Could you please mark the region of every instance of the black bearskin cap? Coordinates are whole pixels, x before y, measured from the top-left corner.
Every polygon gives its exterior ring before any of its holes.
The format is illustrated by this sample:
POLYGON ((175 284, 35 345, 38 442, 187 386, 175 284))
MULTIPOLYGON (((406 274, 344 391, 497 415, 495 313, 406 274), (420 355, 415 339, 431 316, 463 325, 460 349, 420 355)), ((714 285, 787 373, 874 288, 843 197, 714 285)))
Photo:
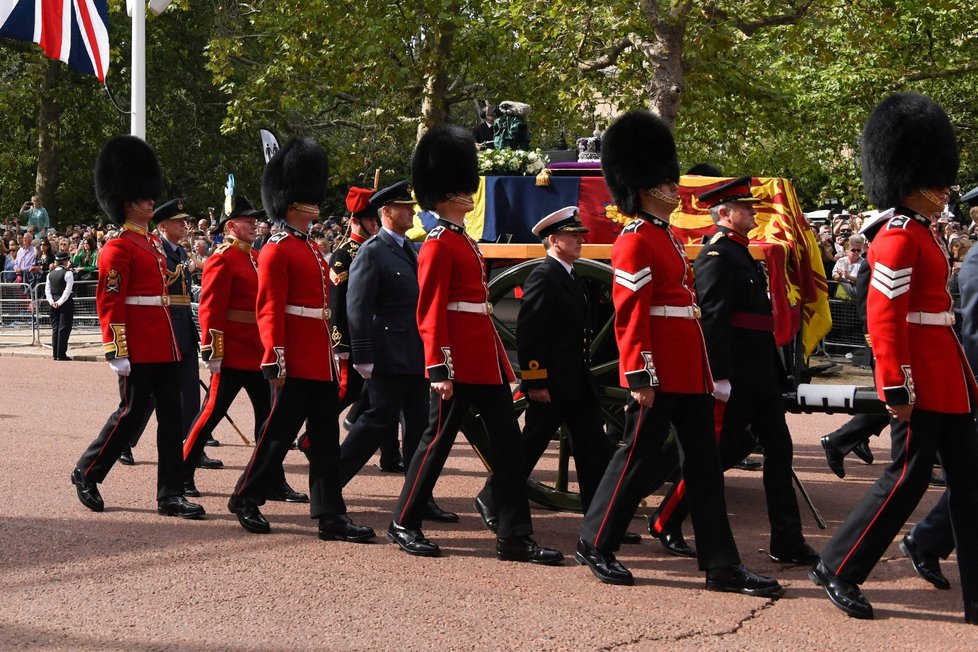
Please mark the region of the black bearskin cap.
POLYGON ((602 140, 601 166, 608 187, 621 213, 631 216, 636 215, 640 206, 639 191, 670 181, 679 183, 679 170, 675 142, 670 128, 664 121, 645 110, 637 110, 625 114, 607 129, 602 140))
POLYGON ((94 182, 96 197, 101 207, 113 223, 121 224, 125 221, 124 205, 129 202, 145 199, 158 200, 163 193, 163 181, 161 167, 154 151, 146 142, 136 136, 126 135, 110 139, 103 147, 95 163, 94 172, 94 182))
POLYGON ((884 99, 870 115, 863 132, 862 169, 865 190, 870 201, 880 210, 898 206, 909 193, 924 188, 943 188, 953 185, 958 172, 959 156, 954 131, 948 117, 938 103, 928 97, 914 93, 899 93, 884 99))
POLYGON ((723 177, 723 175, 719 168, 709 163, 702 162, 695 165, 688 170, 685 174, 692 175, 696 175, 712 177, 723 177))
POLYGON ((475 141, 469 132, 458 127, 447 125, 440 125, 431 129, 419 140, 412 158, 412 183, 417 201, 422 209, 433 210, 436 202, 443 200, 451 193, 475 193, 479 186, 478 164, 475 141))
POLYGON ((326 155, 323 149, 311 139, 293 139, 284 144, 267 163, 263 175, 261 192, 264 210, 271 219, 277 222, 284 222, 289 205, 297 202, 319 206, 323 201, 328 180, 328 165, 326 155))

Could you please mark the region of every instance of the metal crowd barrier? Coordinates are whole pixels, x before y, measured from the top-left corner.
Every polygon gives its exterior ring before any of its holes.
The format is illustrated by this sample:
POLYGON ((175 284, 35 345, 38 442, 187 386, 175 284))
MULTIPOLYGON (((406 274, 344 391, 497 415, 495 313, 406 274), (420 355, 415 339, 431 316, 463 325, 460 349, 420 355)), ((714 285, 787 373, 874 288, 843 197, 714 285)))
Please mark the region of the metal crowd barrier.
POLYGON ((25 283, 0 283, 0 346, 16 346, 33 345, 36 341, 36 304, 33 297, 30 285, 25 283))
MULTIPOLYGON (((96 346, 103 342, 96 309, 95 296, 97 280, 89 281, 75 281, 73 288, 73 294, 75 310, 69 346, 96 346)), ((36 308, 37 343, 46 348, 51 348, 51 334, 50 305, 46 300, 44 284, 38 284, 34 289, 33 301, 36 308)))

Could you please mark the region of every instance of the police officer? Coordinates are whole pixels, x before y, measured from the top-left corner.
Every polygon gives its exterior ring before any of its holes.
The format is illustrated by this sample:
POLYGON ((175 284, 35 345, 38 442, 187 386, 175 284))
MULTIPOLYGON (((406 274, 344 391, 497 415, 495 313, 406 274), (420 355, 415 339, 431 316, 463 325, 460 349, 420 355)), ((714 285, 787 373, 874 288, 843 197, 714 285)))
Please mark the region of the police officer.
POLYGON ((181 439, 180 350, 172 324, 167 291, 167 267, 161 241, 147 230, 155 202, 162 190, 162 174, 155 153, 145 142, 134 136, 119 136, 106 143, 95 164, 95 191, 100 204, 111 220, 122 227, 119 237, 108 241, 99 255, 99 280, 96 297, 106 359, 118 378, 121 402, 94 441, 82 455, 70 477, 81 502, 92 511, 102 511, 105 505, 97 487, 135 433, 151 398, 156 402, 158 466, 157 497, 159 514, 198 519, 205 514, 202 506, 188 502, 182 495, 180 443, 181 439))
MULTIPOLYGON (((531 273, 523 285, 523 295, 517 322, 517 350, 521 371, 521 389, 528 399, 523 432, 524 458, 524 475, 528 476, 545 451, 558 428, 564 423, 569 431, 583 506, 587 509, 615 448, 614 444, 604 435, 604 425, 596 382, 589 368, 590 326, 590 304, 584 288, 574 270, 574 262, 580 258, 584 235, 588 230, 581 222, 576 207, 567 207, 547 215, 533 227, 532 232, 542 240, 548 255, 531 273)), ((491 484, 488 480, 474 503, 488 529, 498 526, 491 484)))
MULTIPOLYGON (((715 416, 720 423, 719 446, 723 469, 732 468, 752 446, 754 437, 764 449, 763 480, 771 532, 769 555, 775 562, 810 566, 818 561, 818 555, 805 541, 801 531, 801 520, 791 476, 792 441, 785 419, 781 396, 786 378, 774 337, 774 319, 764 271, 748 250, 750 231, 756 227, 754 204, 760 201, 750 192, 751 177, 741 177, 714 187, 698 196, 699 205, 709 208, 718 230, 702 248, 694 263, 695 289, 702 315, 701 321, 715 387, 714 395, 720 404, 715 416), (753 437, 745 436, 748 428, 753 437)), ((677 545, 677 533, 687 512, 684 500, 676 504, 667 497, 662 503, 676 505, 667 518, 662 512, 649 528, 658 533, 671 533, 671 541, 677 545)), ((676 483, 671 491, 683 495, 685 483, 676 483)))
POLYGON ((620 356, 620 382, 630 392, 625 414, 624 444, 614 455, 585 514, 575 558, 604 583, 632 585, 634 578, 614 555, 644 493, 647 472, 673 424, 677 434, 697 542, 699 567, 706 572, 706 589, 777 598, 783 590, 775 580, 754 574, 742 566, 728 521, 724 497, 722 471, 714 435, 712 383, 689 264, 682 244, 669 229, 668 217, 679 202, 677 194, 679 173, 675 144, 669 126, 647 111, 633 111, 622 116, 606 131, 602 146, 602 169, 610 191, 623 215, 636 217, 623 230, 613 246, 615 329, 620 356))
POLYGON ((60 252, 55 255, 56 268, 48 274, 45 284, 46 299, 51 307, 52 353, 53 360, 64 361, 72 360, 67 355, 67 346, 73 324, 74 305, 73 294, 74 277, 73 272, 67 267, 71 256, 66 252, 60 252))
POLYGON ((268 533, 271 528, 259 509, 272 489, 283 460, 304 421, 307 425, 311 516, 319 521, 319 538, 324 540, 367 541, 376 536, 371 528, 354 524, 347 515, 338 475, 339 441, 337 385, 329 329, 328 265, 322 250, 308 237, 308 224, 317 218, 328 179, 325 151, 311 140, 292 140, 285 144, 265 166, 262 184, 263 202, 268 215, 282 226, 263 248, 258 268, 257 321, 263 347, 262 372, 272 387, 271 412, 261 427, 254 451, 229 500, 228 507, 248 532, 268 533))
POLYGON ((489 464, 493 470, 492 487, 500 512, 495 554, 499 559, 549 565, 560 564, 564 556, 558 551, 541 547, 530 537, 532 529, 523 470, 521 435, 513 408, 509 382, 515 380, 503 346, 491 320, 485 266, 476 243, 464 232, 463 219, 474 203, 472 198, 479 184, 475 143, 470 134, 457 127, 442 125, 429 130, 419 141, 412 158, 412 180, 419 205, 438 214, 438 225, 430 231, 418 257, 419 292, 417 321, 424 348, 426 369, 432 391, 428 426, 410 463, 388 532, 388 539, 410 555, 439 556, 440 548, 425 537, 420 528, 426 505, 470 405, 477 409, 485 422, 490 441, 489 464))
MULTIPOLYGON (((201 326, 201 356, 211 374, 210 383, 202 407, 194 419, 184 444, 184 496, 199 496, 194 475, 205 444, 241 389, 245 389, 254 411, 255 441, 259 435, 258 427, 267 419, 271 408, 269 386, 261 372, 262 348, 255 311, 258 282, 258 254, 251 245, 256 233, 256 211, 246 197, 233 194, 227 197, 221 218, 214 230, 225 236, 223 242, 208 259, 203 270, 199 304, 199 319, 201 326)), ((284 471, 279 467, 276 480, 272 482, 266 499, 290 502, 308 502, 308 496, 292 489, 285 480, 284 471)))
POLYGON ((953 330, 953 304, 946 289, 950 270, 946 253, 929 230, 934 216, 945 207, 958 170, 959 156, 953 127, 942 108, 930 98, 912 93, 898 93, 883 100, 869 117, 863 135, 862 169, 868 200, 887 213, 887 221, 873 241, 869 256, 872 274, 867 302, 867 321, 876 359, 876 387, 891 416, 892 461, 821 552, 821 560, 810 573, 812 581, 824 588, 832 604, 854 618, 873 618, 873 607, 859 589, 927 490, 935 457, 939 454, 949 491, 949 505, 967 622, 978 625, 978 454, 978 439, 973 418, 978 390, 972 371, 953 330))

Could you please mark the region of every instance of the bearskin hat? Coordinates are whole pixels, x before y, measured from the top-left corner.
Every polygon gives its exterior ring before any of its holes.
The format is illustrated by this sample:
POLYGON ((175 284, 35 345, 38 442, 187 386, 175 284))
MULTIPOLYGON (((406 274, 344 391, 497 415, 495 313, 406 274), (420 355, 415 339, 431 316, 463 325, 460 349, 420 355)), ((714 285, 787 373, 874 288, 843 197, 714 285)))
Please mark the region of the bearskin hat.
POLYGON ((419 140, 412 158, 412 183, 418 203, 424 210, 433 210, 435 203, 454 193, 473 193, 478 190, 479 181, 476 145, 470 133, 458 127, 447 125, 440 125, 431 129, 419 140))
POLYGON ((896 206, 910 193, 923 188, 942 188, 954 185, 959 165, 959 155, 954 131, 948 117, 939 104, 928 97, 914 93, 899 93, 886 98, 874 109, 865 126, 863 134, 862 161, 863 181, 868 198, 877 208, 884 209, 896 206))
POLYGON ((686 173, 688 175, 695 175, 711 177, 722 177, 724 176, 720 169, 710 163, 702 162, 691 167, 686 173))
POLYGON ((153 148, 137 136, 125 135, 110 139, 101 150, 94 167, 94 182, 96 197, 101 207, 113 223, 122 224, 125 220, 124 205, 129 202, 145 199, 158 200, 163 193, 163 181, 161 168, 153 148))
POLYGON ((605 131, 602 142, 601 166, 608 187, 621 213, 631 216, 636 215, 640 206, 639 191, 670 181, 678 183, 679 171, 675 142, 670 127, 661 119, 646 110, 636 110, 623 115, 605 131))
POLYGON ((264 208, 269 217, 277 222, 284 221, 290 205, 297 202, 319 206, 323 201, 328 180, 328 165, 326 155, 323 149, 311 139, 293 139, 284 144, 267 163, 263 173, 261 194, 264 208))

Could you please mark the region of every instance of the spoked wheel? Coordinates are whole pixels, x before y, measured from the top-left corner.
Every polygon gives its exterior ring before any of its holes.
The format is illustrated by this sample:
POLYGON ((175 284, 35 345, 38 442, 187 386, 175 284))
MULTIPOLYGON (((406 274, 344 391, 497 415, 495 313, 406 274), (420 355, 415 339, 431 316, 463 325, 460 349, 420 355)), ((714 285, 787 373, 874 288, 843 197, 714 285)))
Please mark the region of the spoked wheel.
MULTIPOLYGON (((575 272, 585 288, 591 308, 593 338, 590 348, 590 368, 597 381, 602 413, 605 423, 605 436, 614 441, 620 441, 624 430, 624 407, 629 393, 618 384, 618 353, 614 335, 614 310, 611 295, 612 269, 608 264, 584 258, 575 264, 575 272)), ((533 259, 513 266, 492 279, 489 285, 489 295, 494 307, 492 318, 515 371, 520 375, 516 353, 516 325, 520 302, 513 291, 521 287, 531 272, 544 259, 533 259)), ((569 461, 571 457, 571 444, 566 428, 562 426, 557 433, 558 461, 556 476, 551 482, 532 476, 527 480, 529 498, 537 504, 554 510, 583 512, 580 494, 569 489, 569 461)), ((485 464, 489 442, 484 424, 476 414, 470 414, 461 428, 485 464)), ((649 480, 649 488, 657 488, 674 471, 678 460, 674 440, 671 436, 663 450, 660 467, 649 480)), ((514 396, 514 406, 519 417, 526 410, 527 398, 517 391, 514 396)))

